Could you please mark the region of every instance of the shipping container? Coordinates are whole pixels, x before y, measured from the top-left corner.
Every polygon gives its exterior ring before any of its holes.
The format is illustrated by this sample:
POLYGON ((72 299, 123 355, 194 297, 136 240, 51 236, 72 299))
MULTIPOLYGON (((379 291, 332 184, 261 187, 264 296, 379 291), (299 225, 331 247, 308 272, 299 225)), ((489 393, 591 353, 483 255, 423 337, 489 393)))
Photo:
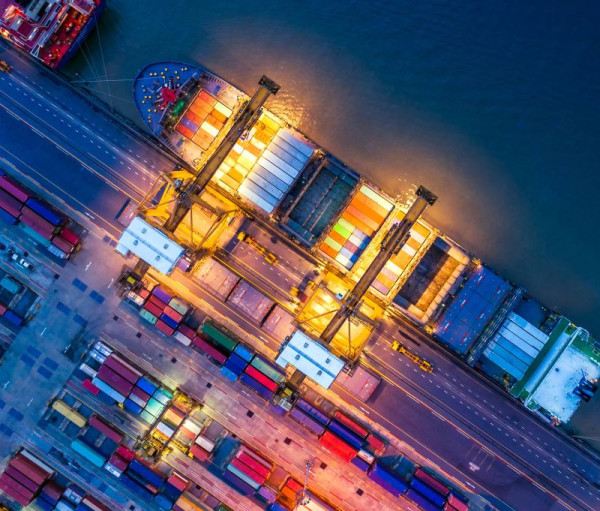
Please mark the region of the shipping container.
POLYGON ((225 364, 226 367, 232 371, 237 375, 241 374, 247 366, 248 362, 234 353, 232 353, 229 357, 225 364))
POLYGON ((75 234, 71 229, 65 228, 60 231, 59 236, 68 242, 75 247, 76 247, 81 244, 81 239, 79 235, 75 234))
POLYGON ((363 444, 363 440, 349 430, 343 426, 336 420, 332 419, 328 426, 328 430, 329 430, 341 438, 347 443, 353 446, 357 450, 361 448, 363 444))
POLYGON ((173 335, 175 329, 170 326, 163 321, 163 320, 159 319, 156 323, 155 326, 157 329, 166 335, 169 336, 173 335))
POLYGON ((194 339, 196 333, 193 329, 188 326, 184 324, 180 324, 178 328, 178 331, 182 333, 182 334, 190 339, 190 341, 194 339))
POLYGON ((91 380, 88 378, 89 379, 85 379, 82 383, 82 387, 89 391, 90 392, 94 395, 99 395, 97 394, 101 391, 100 390, 97 386, 93 384, 91 380))
POLYGON ((46 483, 42 488, 41 493, 46 500, 54 504, 59 500, 63 493, 64 489, 60 486, 53 480, 46 483))
POLYGON ((120 443, 123 439, 124 435, 114 428, 110 426, 103 421, 99 419, 95 414, 90 419, 88 425, 99 431, 108 438, 112 440, 116 443, 120 443))
POLYGON ((55 226, 26 206, 23 206, 20 217, 21 222, 33 229, 45 238, 50 240, 56 228, 55 226))
POLYGON ((116 454, 121 457, 127 461, 130 461, 134 459, 135 455, 135 453, 130 449, 122 445, 121 444, 117 449, 115 453, 116 454))
POLYGON ((157 390, 158 386, 147 378, 143 376, 136 382, 136 386, 143 390, 146 394, 151 395, 157 390))
POLYGON ((326 425, 329 423, 330 419, 326 414, 309 403, 302 399, 297 402, 295 406, 299 408, 320 423, 326 425))
POLYGON ((87 421, 84 417, 72 408, 64 403, 62 400, 55 400, 52 404, 52 408, 65 417, 70 421, 75 424, 80 428, 84 427, 87 421))
POLYGON ((110 368, 125 379, 134 385, 142 375, 142 373, 133 367, 124 360, 114 354, 107 357, 104 363, 110 368))
POLYGON ((160 315, 160 320, 166 324, 167 326, 173 330, 177 328, 179 324, 179 322, 174 319, 164 312, 160 315))
POLYGON ((277 491, 267 486, 261 486, 257 493, 257 496, 264 501, 268 503, 275 503, 277 496, 277 491))
POLYGON ((468 511, 468 499, 467 499, 452 492, 448 496, 448 502, 452 507, 458 511, 468 511))
POLYGON ((244 495, 248 495, 254 493, 255 488, 246 482, 230 471, 226 470, 223 474, 222 478, 234 488, 244 495))
POLYGON ((23 324, 24 320, 19 316, 9 309, 8 309, 4 312, 3 316, 5 320, 12 324, 16 326, 20 326, 23 324))
POLYGON ((365 472, 369 469, 370 465, 368 462, 361 458, 357 456, 351 462, 361 470, 365 472))
POLYGON ((347 416, 342 413, 341 411, 337 411, 334 415, 334 419, 353 433, 361 439, 363 440, 369 435, 369 431, 357 423, 347 416))
POLYGON ((132 472, 138 475, 153 486, 157 488, 161 487, 164 481, 164 476, 163 476, 147 465, 136 459, 135 459, 130 462, 128 469, 128 472, 132 472))
POLYGON ((231 460, 231 465, 239 470, 249 477, 255 482, 261 485, 265 482, 266 477, 257 472, 250 466, 243 462, 237 457, 231 460))
POLYGON ((188 455, 193 458, 196 459, 201 462, 207 460, 210 455, 210 453, 197 444, 194 444, 190 449, 188 455))
POLYGON ((389 492, 396 496, 406 493, 408 486, 398 475, 393 473, 393 472, 376 461, 371 467, 368 473, 368 477, 389 492))
POLYGON ((14 217, 19 217, 22 206, 22 203, 5 191, 0 189, 0 207, 14 217))
POLYGON ((0 176, 0 189, 2 189, 24 204, 31 195, 27 190, 17 183, 12 180, 6 176, 0 176))
POLYGON ((260 324, 274 305, 274 301, 269 298, 260 291, 245 280, 240 280, 227 298, 227 302, 232 305, 257 323, 260 324))
POLYGON ((210 344, 201 337, 200 336, 196 336, 193 341, 193 345, 200 351, 206 354, 220 365, 222 365, 227 359, 227 355, 220 352, 217 348, 210 344))
POLYGON ((148 299, 148 303, 152 304, 156 307, 152 310, 154 311, 159 311, 161 312, 156 315, 160 315, 162 312, 167 306, 167 304, 157 296, 153 294, 154 295, 150 295, 148 299))
POLYGON ((446 501, 445 497, 441 495, 426 484, 417 478, 413 478, 410 482, 410 487, 415 491, 421 495, 425 497, 439 508, 440 508, 444 505, 446 501))
POLYGON ((17 224, 17 228, 23 231, 23 233, 30 237, 37 243, 41 245, 45 248, 51 247, 51 233, 45 234, 38 233, 38 232, 26 223, 20 219, 17 224))
POLYGON ((412 489, 409 489, 406 495, 407 498, 418 505, 422 509, 425 511, 437 511, 441 509, 441 508, 432 503, 432 502, 419 493, 412 489))
POLYGON ((29 490, 21 485, 5 474, 0 475, 0 489, 16 501, 26 507, 32 500, 34 493, 29 490))
POLYGON ((177 340, 185 346, 189 346, 192 342, 193 338, 188 337, 179 330, 176 330, 173 335, 176 340, 177 340))
POLYGON ((239 378, 242 383, 253 390, 265 400, 270 400, 274 395, 274 393, 265 387, 253 378, 244 372, 239 378))
POLYGON ((157 286, 152 290, 152 295, 155 296, 165 304, 165 305, 169 303, 173 296, 172 292, 161 286, 157 286))
POLYGON ((124 378, 118 374, 105 364, 103 364, 98 371, 97 377, 113 388, 115 390, 124 396, 127 396, 130 392, 133 386, 131 382, 128 381, 124 378))
POLYGON ((279 385, 252 366, 248 366, 244 371, 246 373, 272 392, 276 392, 279 385))
POLYGON ((250 365, 257 369, 269 378, 274 381, 278 383, 283 383, 286 379, 286 375, 284 371, 279 367, 274 364, 264 357, 257 354, 252 360, 250 365))
POLYGON ((126 473, 123 473, 118 481, 139 497, 143 499, 147 499, 150 495, 154 495, 158 492, 155 488, 150 485, 145 484, 142 480, 138 481, 135 477, 135 473, 130 476, 126 473))
POLYGON ((39 489, 40 485, 36 483, 27 477, 13 466, 9 465, 3 473, 9 476, 30 491, 35 492, 39 489))
POLYGON ((245 482, 249 485, 256 491, 261 485, 255 481, 249 476, 239 469, 234 466, 230 463, 227 467, 227 470, 235 475, 240 479, 245 482))
POLYGON ((300 409, 301 408, 294 407, 290 413, 290 417, 292 418, 304 426, 310 431, 318 436, 324 433, 326 428, 322 424, 300 409))
POLYGON ((80 440, 76 438, 71 444, 71 448, 76 452, 86 459, 91 463, 97 467, 100 468, 106 463, 107 459, 98 452, 80 440))
POLYGON ((57 236, 53 236, 55 237, 52 240, 52 245, 55 246, 64 253, 66 254, 70 254, 73 252, 74 248, 70 243, 57 236))
POLYGON ((122 473, 128 466, 128 461, 123 458, 117 454, 116 453, 111 456, 111 458, 107 461, 122 473))
POLYGON ((234 372, 224 365, 220 368, 220 372, 231 381, 237 381, 238 378, 240 373, 239 374, 234 372))
POLYGON ((96 376, 92 381, 93 385, 95 385, 102 392, 113 399, 118 403, 122 403, 125 401, 125 397, 110 386, 101 380, 96 376))
POLYGON ((0 208, 0 221, 10 225, 15 225, 17 222, 17 216, 12 215, 1 207, 0 208))
POLYGON ((249 467, 265 479, 269 476, 273 468, 273 464, 271 461, 267 460, 252 450, 245 446, 242 446, 236 455, 236 458, 249 467))
POLYGON ((333 454, 336 454, 347 462, 351 461, 356 455, 358 451, 353 447, 337 436, 327 430, 319 439, 318 442, 321 446, 333 454))
POLYGON ((419 467, 414 473, 414 477, 418 479, 423 482, 430 487, 435 491, 441 495, 445 497, 450 493, 450 488, 445 485, 441 482, 419 467))
POLYGON ((201 327, 200 333, 207 341, 211 342, 227 353, 231 353, 239 342, 239 341, 210 321, 205 321, 201 327))
POLYGON ((66 219, 62 216, 58 214, 54 211, 49 206, 36 198, 30 197, 25 203, 27 207, 34 211, 43 218, 54 226, 56 227, 60 225, 65 223, 66 219))
MULTIPOLYGON (((182 321, 183 317, 183 314, 179 313, 179 312, 169 305, 164 309, 164 314, 166 315, 172 320, 178 324, 182 321)), ((173 298, 170 303, 174 303, 175 298, 174 300, 173 298)))
POLYGON ((242 343, 239 343, 234 350, 234 351, 237 355, 243 359, 248 362, 250 362, 255 353, 254 350, 247 346, 242 343))

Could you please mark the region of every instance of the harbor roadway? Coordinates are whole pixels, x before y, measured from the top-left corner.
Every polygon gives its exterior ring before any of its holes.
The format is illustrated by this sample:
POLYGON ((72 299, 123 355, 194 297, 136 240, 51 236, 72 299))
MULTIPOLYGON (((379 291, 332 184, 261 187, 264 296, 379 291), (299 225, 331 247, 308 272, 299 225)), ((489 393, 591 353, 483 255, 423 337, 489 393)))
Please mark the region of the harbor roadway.
MULTIPOLYGON (((527 509, 599 509, 598 463, 504 397, 441 352, 430 348, 423 342, 415 349, 438 367, 434 374, 423 376, 394 353, 389 352, 389 344, 396 336, 398 324, 390 322, 376 340, 366 361, 388 379, 372 402, 365 405, 355 403, 394 434, 430 458, 478 492, 503 501, 517 510, 527 501, 527 509), (447 403, 457 401, 453 412, 447 403)), ((114 218, 128 197, 139 199, 160 169, 173 167, 176 162, 145 141, 121 127, 46 71, 0 45, 0 57, 9 61, 14 68, 12 75, 0 75, 0 158, 13 169, 32 177, 54 195, 85 214, 114 237, 119 230, 114 218)), ((413 329, 402 328, 412 336, 422 336, 413 329)))

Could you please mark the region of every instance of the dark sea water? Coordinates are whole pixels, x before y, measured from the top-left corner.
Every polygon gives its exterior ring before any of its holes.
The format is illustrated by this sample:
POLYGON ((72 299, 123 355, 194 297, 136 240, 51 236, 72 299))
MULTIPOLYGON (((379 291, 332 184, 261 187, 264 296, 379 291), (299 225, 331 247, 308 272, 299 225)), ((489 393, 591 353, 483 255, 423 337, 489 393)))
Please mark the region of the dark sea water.
MULTIPOLYGON (((67 70, 93 81, 108 76, 114 108, 139 122, 131 97, 131 81, 137 70, 151 61, 169 59, 200 63, 250 93, 264 72, 283 86, 270 106, 350 165, 393 194, 402 194, 422 183, 441 197, 427 215, 429 220, 511 280, 525 287, 545 304, 557 307, 574 321, 600 336, 599 211, 600 36, 598 3, 554 0, 521 2, 485 0, 475 2, 437 1, 276 1, 110 0, 99 28, 67 70)), ((106 99, 106 83, 89 83, 106 99)))

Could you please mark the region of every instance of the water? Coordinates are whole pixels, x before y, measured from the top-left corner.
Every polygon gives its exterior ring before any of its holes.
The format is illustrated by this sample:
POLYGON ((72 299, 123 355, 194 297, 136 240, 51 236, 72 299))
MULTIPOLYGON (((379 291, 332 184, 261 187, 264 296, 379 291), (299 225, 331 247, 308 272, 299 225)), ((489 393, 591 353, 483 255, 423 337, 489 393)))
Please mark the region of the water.
MULTIPOLYGON (((103 52, 108 77, 117 81, 109 83, 115 109, 138 121, 131 98, 131 80, 147 62, 168 59, 200 63, 248 92, 252 92, 261 74, 267 74, 283 86, 270 106, 356 169, 393 194, 401 194, 421 183, 439 194, 439 202, 426 214, 429 220, 513 281, 522 285, 547 305, 557 307, 572 320, 600 335, 600 279, 597 269, 598 238, 596 196, 600 190, 596 150, 598 139, 596 122, 600 119, 597 16, 600 10, 596 3, 551 1, 458 3, 445 0, 416 2, 400 1, 236 1, 207 3, 189 0, 147 1, 109 0, 98 37, 94 33, 83 53, 67 69, 89 79, 104 73, 101 56, 103 52)), ((104 84, 89 83, 105 95, 104 84)))

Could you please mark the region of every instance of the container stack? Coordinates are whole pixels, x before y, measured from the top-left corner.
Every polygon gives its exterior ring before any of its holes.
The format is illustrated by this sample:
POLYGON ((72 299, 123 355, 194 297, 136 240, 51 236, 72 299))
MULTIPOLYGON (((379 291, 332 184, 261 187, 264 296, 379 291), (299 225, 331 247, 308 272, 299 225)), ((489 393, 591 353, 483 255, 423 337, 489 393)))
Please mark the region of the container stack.
POLYGON ((215 448, 215 442, 207 437, 200 433, 195 437, 194 443, 191 447, 188 455, 193 458, 199 461, 206 461, 211 455, 215 448))
POLYGON ((175 509, 175 504, 189 485, 189 480, 185 478, 181 475, 174 471, 173 471, 167 480, 161 492, 155 496, 155 502, 159 508, 165 511, 175 509))
POLYGON ((232 110, 227 107, 203 89, 196 97, 188 109, 175 128, 179 133, 198 146, 203 150, 207 150, 210 145, 222 128, 232 114, 232 110))
POLYGON ((88 390, 94 393, 94 387, 112 401, 123 405, 124 409, 151 424, 156 422, 172 399, 173 394, 159 385, 135 368, 122 357, 113 353, 106 357, 91 382, 92 386, 87 385, 88 390))
POLYGON ((408 486, 404 480, 402 480, 400 476, 388 468, 378 462, 374 462, 368 472, 368 477, 388 492, 397 497, 407 492, 408 486))
POLYGON ((248 366, 249 363, 252 357, 252 352, 240 343, 236 347, 219 371, 232 381, 236 381, 248 366))
POLYGON ((240 381, 266 400, 271 400, 279 388, 279 384, 284 382, 286 378, 285 373, 279 368, 270 362, 264 357, 257 354, 246 368, 240 377, 240 381))
POLYGON ((194 339, 193 344, 199 351, 205 354, 220 365, 223 365, 239 343, 239 339, 231 333, 227 331, 212 321, 207 319, 200 327, 196 336, 194 339))
POLYGON ((320 245, 320 250, 326 255, 347 269, 352 268, 375 234, 380 228, 395 205, 368 186, 362 185, 331 230, 320 245))
POLYGON ((466 499, 454 492, 446 485, 419 467, 415 472, 410 482, 406 496, 425 510, 436 510, 441 509, 453 511, 465 511, 469 508, 466 499))
POLYGON ((274 468, 273 463, 260 455, 246 446, 242 445, 235 456, 227 466, 223 478, 243 494, 250 494, 258 491, 264 483, 274 468))
POLYGON ((318 436, 322 435, 325 431, 330 419, 326 414, 316 408, 306 401, 301 399, 296 404, 290 413, 290 416, 305 427, 314 434, 318 436))
POLYGON ((146 499, 150 496, 156 496, 159 492, 165 480, 165 477, 148 464, 135 457, 129 464, 126 471, 121 476, 120 481, 130 490, 141 498, 146 499))
POLYGON ((110 508, 91 496, 84 493, 79 487, 71 486, 64 488, 55 481, 52 480, 44 485, 39 496, 36 500, 34 505, 35 509, 42 511, 49 511, 54 510, 63 511, 67 510, 88 511, 110 511, 110 508))
POLYGON ((119 445, 117 449, 112 455, 104 466, 104 469, 116 477, 120 477, 127 467, 129 463, 135 456, 134 452, 123 445, 119 445))
POLYGON ((155 426, 152 432, 152 437, 162 445, 166 445, 173 437, 183 422, 187 415, 187 411, 181 410, 178 406, 177 401, 174 401, 164 413, 157 424, 155 426))
POLYGON ((155 326, 160 331, 166 335, 171 336, 176 332, 182 323, 184 316, 187 315, 191 308, 187 303, 180 298, 174 296, 171 292, 160 286, 156 286, 148 296, 147 300, 140 311, 140 315, 147 321, 155 326))
POLYGON ((89 420, 86 427, 83 431, 71 444, 72 449, 98 468, 103 467, 115 452, 125 436, 122 433, 96 416, 92 416, 89 420))
POLYGON ((23 449, 13 457, 9 463, 6 469, 0 478, 0 489, 11 498, 23 506, 27 506, 31 503, 42 487, 50 478, 53 474, 54 470, 27 451, 23 449))

